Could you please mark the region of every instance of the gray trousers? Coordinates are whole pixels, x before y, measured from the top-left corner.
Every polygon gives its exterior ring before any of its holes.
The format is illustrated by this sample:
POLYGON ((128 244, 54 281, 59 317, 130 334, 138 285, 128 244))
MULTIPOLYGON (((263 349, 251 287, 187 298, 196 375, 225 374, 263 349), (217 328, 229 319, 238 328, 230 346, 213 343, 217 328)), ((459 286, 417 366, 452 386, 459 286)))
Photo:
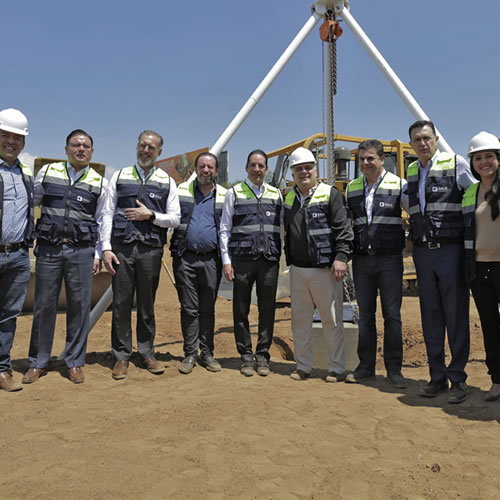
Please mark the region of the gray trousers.
POLYGON ((112 281, 113 296, 112 315, 112 351, 116 360, 128 360, 132 354, 132 337, 131 316, 133 305, 134 292, 136 293, 137 315, 137 322, 136 329, 138 350, 142 357, 146 359, 154 356, 154 341, 156 330, 154 307, 154 303, 159 281, 163 251, 163 247, 150 247, 138 241, 127 245, 113 245, 113 251, 121 263, 115 267, 117 271, 112 281))
POLYGON ((220 258, 216 252, 206 255, 201 255, 187 251, 182 256, 173 258, 173 269, 176 282, 176 287, 181 307, 181 324, 184 341, 184 356, 196 356, 199 348, 202 358, 213 354, 214 348, 215 303, 221 278, 222 266, 220 258))
POLYGON ((85 359, 89 327, 92 274, 95 250, 93 247, 75 247, 64 244, 57 246, 48 245, 41 243, 36 248, 36 262, 35 271, 36 275, 34 309, 29 355, 29 362, 30 368, 46 368, 51 355, 56 321, 57 303, 62 283, 65 283, 67 305, 66 312, 66 341, 64 359, 68 368, 79 367, 85 365, 85 359))

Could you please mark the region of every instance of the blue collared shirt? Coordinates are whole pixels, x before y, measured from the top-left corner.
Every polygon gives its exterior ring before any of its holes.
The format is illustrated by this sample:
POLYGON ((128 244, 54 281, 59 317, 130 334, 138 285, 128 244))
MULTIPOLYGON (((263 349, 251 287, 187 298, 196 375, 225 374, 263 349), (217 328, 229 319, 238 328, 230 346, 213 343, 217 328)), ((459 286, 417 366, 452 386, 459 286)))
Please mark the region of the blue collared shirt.
POLYGON ((3 206, 2 229, 0 237, 0 244, 15 243, 23 242, 28 220, 28 195, 23 180, 21 168, 18 159, 12 168, 5 162, 0 159, 0 174, 3 180, 3 206))
POLYGON ((186 237, 187 249, 189 251, 205 253, 217 250, 217 231, 214 214, 215 204, 215 188, 205 197, 199 189, 196 180, 194 186, 195 203, 189 225, 187 229, 186 237))

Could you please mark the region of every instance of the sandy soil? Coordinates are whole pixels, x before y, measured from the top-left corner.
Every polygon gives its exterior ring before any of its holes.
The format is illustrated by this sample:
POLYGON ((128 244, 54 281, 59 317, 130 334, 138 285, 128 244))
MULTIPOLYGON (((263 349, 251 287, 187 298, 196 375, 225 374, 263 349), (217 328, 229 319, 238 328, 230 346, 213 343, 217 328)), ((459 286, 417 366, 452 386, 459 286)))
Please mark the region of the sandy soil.
MULTIPOLYGON (((271 376, 246 378, 239 374, 239 362, 232 335, 231 302, 221 298, 217 303, 216 354, 224 369, 215 375, 198 366, 188 377, 178 372, 182 351, 177 295, 164 271, 157 300, 157 354, 167 367, 164 375, 155 376, 142 369, 136 357, 125 381, 111 380, 110 313, 105 313, 89 337, 85 384, 77 387, 68 381, 63 363, 55 359, 63 347, 65 315, 59 316, 50 374, 20 392, 0 394, 5 409, 0 435, 1 452, 0 497, 9 499, 116 498, 273 498, 367 498, 500 498, 500 402, 484 404, 482 391, 489 387, 478 319, 472 305, 472 352, 468 369, 471 392, 465 404, 449 406, 444 395, 430 401, 417 396, 419 386, 428 376, 419 320, 418 298, 405 296, 403 311, 405 350, 404 374, 411 380, 408 390, 393 390, 384 377, 381 362, 376 379, 364 385, 325 384, 322 370, 315 370, 313 379, 299 383, 288 378, 295 365, 289 359, 293 344, 290 328, 290 303, 286 300, 278 304, 276 326, 277 343, 272 348, 271 376)), ((17 379, 26 371, 31 315, 20 316, 13 353, 13 369, 17 379)), ((252 306, 251 323, 255 331, 257 314, 252 306)))

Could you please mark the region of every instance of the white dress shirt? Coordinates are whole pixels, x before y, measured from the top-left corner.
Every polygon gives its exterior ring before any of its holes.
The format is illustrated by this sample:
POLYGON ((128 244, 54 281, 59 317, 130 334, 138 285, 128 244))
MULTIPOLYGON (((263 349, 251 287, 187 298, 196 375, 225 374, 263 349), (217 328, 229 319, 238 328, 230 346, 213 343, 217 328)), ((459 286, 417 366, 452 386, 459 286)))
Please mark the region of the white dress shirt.
MULTIPOLYGON (((231 260, 228 249, 228 243, 231 235, 232 225, 232 221, 234 213, 234 207, 235 197, 234 190, 230 188, 227 191, 220 224, 220 248, 222 261, 222 265, 231 264, 231 260)), ((266 188, 266 183, 263 183, 260 187, 252 183, 248 177, 244 181, 253 192, 257 198, 261 198, 266 188)), ((283 214, 284 210, 282 208, 280 218, 280 223, 283 224, 283 214)), ((280 193, 280 199, 282 202, 281 191, 280 193)))
MULTIPOLYGON (((114 214, 117 202, 117 191, 116 189, 117 181, 120 171, 116 171, 113 175, 108 185, 107 194, 104 206, 101 230, 101 241, 102 251, 112 250, 111 237, 114 214)), ((171 177, 170 179, 170 188, 165 209, 165 213, 154 212, 155 216, 154 224, 163 228, 174 228, 179 225, 181 216, 180 207, 176 183, 171 177)), ((143 182, 154 173, 157 167, 152 167, 146 179, 143 168, 136 164, 136 168, 143 182)))
MULTIPOLYGON (((374 184, 370 188, 365 177, 363 179, 364 183, 365 195, 365 207, 367 215, 367 221, 369 225, 372 220, 373 205, 374 195, 376 190, 378 186, 382 180, 386 172, 384 168, 382 168, 382 173, 374 184)), ((407 180, 401 178, 401 199, 400 206, 407 211, 408 209, 407 180)))

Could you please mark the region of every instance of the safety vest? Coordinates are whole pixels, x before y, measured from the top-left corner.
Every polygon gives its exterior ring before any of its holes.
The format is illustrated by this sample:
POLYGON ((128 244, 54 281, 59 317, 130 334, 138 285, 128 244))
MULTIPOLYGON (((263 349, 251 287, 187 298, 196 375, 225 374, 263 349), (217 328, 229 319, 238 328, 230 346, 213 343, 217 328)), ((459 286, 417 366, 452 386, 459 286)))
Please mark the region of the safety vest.
POLYGON ((228 245, 230 255, 234 257, 254 260, 262 256, 271 261, 278 261, 281 253, 280 224, 280 218, 282 203, 279 190, 266 184, 264 192, 261 197, 257 198, 253 191, 244 181, 232 188, 234 193, 234 210, 231 233, 228 245))
POLYGON ((440 153, 429 169, 425 183, 425 195, 426 203, 424 215, 422 215, 418 193, 418 189, 420 172, 416 161, 410 164, 407 171, 409 206, 410 224, 409 237, 413 242, 420 243, 424 235, 429 242, 449 243, 462 242, 464 229, 461 210, 462 193, 457 185, 455 156, 445 153, 440 153))
POLYGON ((93 169, 89 167, 87 171, 72 184, 67 171, 67 162, 49 164, 42 181, 43 195, 41 203, 41 216, 36 227, 36 233, 37 241, 43 241, 57 245, 64 243, 77 246, 93 246, 97 243, 98 235, 98 226, 96 220, 97 203, 102 190, 103 177, 93 169))
MULTIPOLYGON (((313 267, 323 267, 330 266, 333 262, 335 253, 332 230, 330 225, 329 208, 330 195, 332 186, 324 183, 320 183, 315 190, 307 206, 303 207, 306 213, 305 219, 310 259, 313 267)), ((292 207, 296 198, 296 193, 293 188, 287 195, 285 200, 284 224, 286 233, 290 225, 292 214, 292 207)), ((285 251, 288 256, 290 250, 287 246, 287 239, 285 236, 285 251)))
POLYGON ((390 172, 386 172, 376 188, 373 198, 371 223, 368 223, 366 207, 364 176, 361 176, 350 182, 347 188, 347 201, 353 220, 354 242, 354 252, 360 254, 388 255, 401 253, 405 245, 405 235, 402 225, 401 208, 401 179, 390 172))
MULTIPOLYGON (((175 229, 170 244, 170 248, 172 256, 180 256, 186 251, 186 238, 187 232, 191 219, 195 204, 195 180, 188 182, 184 182, 178 186, 178 193, 181 212, 181 218, 179 226, 175 229)), ((219 241, 219 234, 220 222, 227 189, 217 184, 215 185, 214 208, 214 216, 217 234, 217 241, 219 241)))
POLYGON ((166 207, 170 189, 170 176, 161 169, 155 168, 153 172, 146 180, 142 179, 134 165, 123 169, 119 172, 116 185, 117 202, 113 220, 112 243, 125 244, 138 240, 149 246, 162 247, 166 242, 167 230, 152 223, 148 220, 140 221, 130 221, 125 218, 125 208, 138 208, 136 200, 140 201, 149 209, 155 212, 166 213, 166 207))
MULTIPOLYGON (((23 241, 26 246, 32 246, 34 229, 34 216, 33 193, 33 176, 31 168, 19 162, 20 170, 21 168, 22 179, 26 190, 28 201, 28 219, 24 235, 24 239, 23 241)), ((0 174, 0 237, 2 233, 3 210, 4 198, 4 185, 2 176, 0 174)))
POLYGON ((475 251, 475 229, 475 211, 476 209, 480 183, 476 183, 469 187, 464 194, 462 201, 462 211, 465 229, 464 230, 465 265, 465 277, 467 282, 472 282, 475 277, 475 264, 476 260, 475 251))

